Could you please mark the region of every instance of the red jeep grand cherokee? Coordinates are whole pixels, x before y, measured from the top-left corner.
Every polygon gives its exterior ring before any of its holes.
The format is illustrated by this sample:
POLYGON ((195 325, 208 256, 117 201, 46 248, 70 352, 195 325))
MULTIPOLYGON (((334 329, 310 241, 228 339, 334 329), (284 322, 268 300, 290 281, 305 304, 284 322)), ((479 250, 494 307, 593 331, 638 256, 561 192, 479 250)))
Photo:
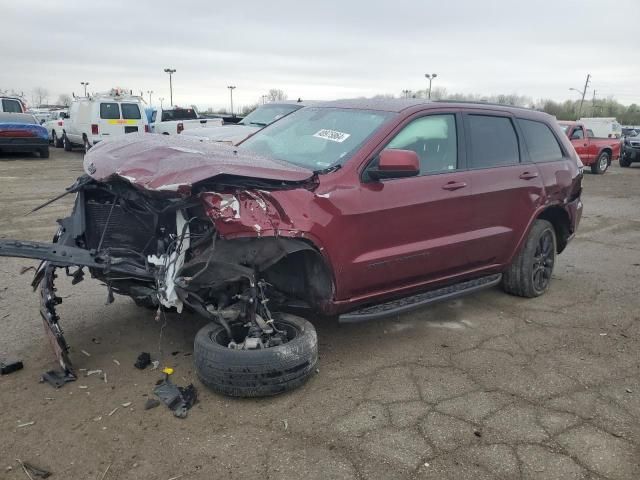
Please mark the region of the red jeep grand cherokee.
POLYGON ((311 310, 350 322, 380 318, 501 283, 505 292, 524 297, 536 297, 548 290, 556 257, 573 237, 581 216, 581 168, 576 152, 558 124, 548 115, 524 109, 482 104, 423 102, 415 100, 355 101, 332 102, 302 109, 253 135, 236 148, 179 136, 130 135, 97 145, 85 157, 85 172, 67 192, 77 194, 74 210, 61 224, 52 244, 8 240, 0 242, 0 255, 43 259, 32 284, 41 286, 41 314, 51 334, 61 367, 70 378, 74 374, 54 306, 61 301, 54 287, 55 269, 62 266, 77 284, 86 271, 107 285, 110 302, 114 293, 131 296, 136 304, 157 309, 190 310, 213 321, 196 335, 194 353, 197 373, 204 383, 219 392, 242 397, 275 394, 301 384, 315 369, 318 348, 315 330, 308 321, 286 312, 311 310))

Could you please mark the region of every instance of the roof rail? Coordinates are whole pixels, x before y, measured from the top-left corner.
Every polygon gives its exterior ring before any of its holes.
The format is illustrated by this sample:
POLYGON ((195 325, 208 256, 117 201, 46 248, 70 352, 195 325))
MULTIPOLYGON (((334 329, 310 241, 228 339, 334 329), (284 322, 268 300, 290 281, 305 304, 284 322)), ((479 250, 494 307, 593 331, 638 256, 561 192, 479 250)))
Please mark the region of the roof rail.
POLYGON ((443 99, 439 100, 432 100, 432 102, 439 103, 444 103, 467 104, 476 105, 491 106, 495 106, 513 108, 521 109, 531 111, 536 111, 533 109, 528 107, 524 107, 506 104, 502 104, 493 102, 473 101, 459 100, 450 100, 443 99))

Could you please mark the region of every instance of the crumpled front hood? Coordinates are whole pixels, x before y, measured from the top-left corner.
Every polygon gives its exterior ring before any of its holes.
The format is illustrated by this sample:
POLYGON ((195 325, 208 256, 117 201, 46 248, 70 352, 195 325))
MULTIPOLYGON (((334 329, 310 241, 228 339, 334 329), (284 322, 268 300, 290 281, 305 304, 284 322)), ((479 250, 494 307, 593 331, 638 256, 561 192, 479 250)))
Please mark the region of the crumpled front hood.
POLYGON ((235 145, 262 128, 260 127, 241 125, 225 125, 221 126, 208 128, 194 129, 185 131, 180 135, 186 135, 194 137, 198 137, 216 142, 229 142, 235 145))
POLYGON ((221 175, 226 175, 293 182, 309 179, 313 175, 312 171, 284 162, 260 156, 222 144, 210 142, 203 142, 197 138, 182 136, 142 134, 130 134, 98 143, 84 156, 84 171, 99 182, 117 176, 147 190, 189 192, 192 184, 221 175))

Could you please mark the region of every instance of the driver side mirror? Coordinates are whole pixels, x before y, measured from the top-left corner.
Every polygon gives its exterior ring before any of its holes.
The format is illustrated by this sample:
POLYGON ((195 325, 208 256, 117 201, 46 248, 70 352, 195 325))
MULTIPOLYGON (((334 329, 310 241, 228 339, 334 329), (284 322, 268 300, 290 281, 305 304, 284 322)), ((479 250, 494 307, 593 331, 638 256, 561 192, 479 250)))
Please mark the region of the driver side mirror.
POLYGON ((385 149, 380 154, 377 168, 373 168, 368 171, 369 177, 375 180, 410 177, 418 175, 420 170, 420 161, 417 153, 411 150, 389 149, 385 149))

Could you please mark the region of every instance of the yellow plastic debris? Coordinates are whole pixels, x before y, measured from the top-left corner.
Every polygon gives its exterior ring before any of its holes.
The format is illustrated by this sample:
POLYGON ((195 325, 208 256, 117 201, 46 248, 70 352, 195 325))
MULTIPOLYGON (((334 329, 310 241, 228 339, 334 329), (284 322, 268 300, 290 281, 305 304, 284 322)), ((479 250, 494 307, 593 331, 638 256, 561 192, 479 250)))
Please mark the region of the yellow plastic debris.
POLYGON ((172 375, 174 373, 174 369, 169 367, 165 367, 162 371, 164 373, 168 375, 172 375))

